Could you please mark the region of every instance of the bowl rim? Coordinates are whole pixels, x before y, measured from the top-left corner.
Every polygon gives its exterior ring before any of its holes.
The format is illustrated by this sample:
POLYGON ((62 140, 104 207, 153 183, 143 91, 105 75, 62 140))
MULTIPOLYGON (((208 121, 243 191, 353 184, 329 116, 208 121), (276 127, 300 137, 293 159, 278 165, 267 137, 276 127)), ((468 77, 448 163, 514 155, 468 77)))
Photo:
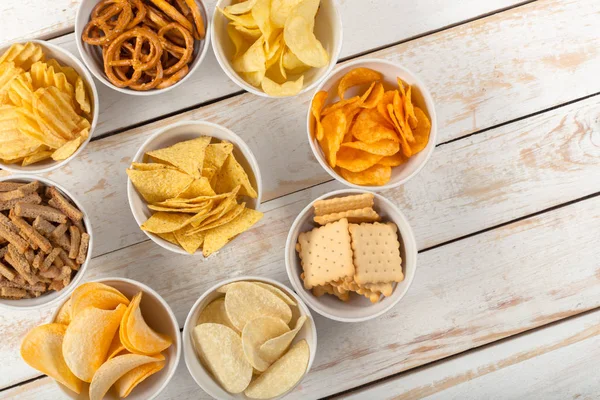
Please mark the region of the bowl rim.
POLYGON ((17 174, 40 174, 50 172, 60 168, 79 155, 91 140, 98 124, 100 107, 98 91, 94 80, 87 67, 75 55, 59 46, 44 40, 32 39, 30 40, 16 40, 0 47, 0 53, 2 53, 12 45, 18 43, 23 43, 32 42, 48 48, 55 52, 60 53, 69 59, 69 66, 75 65, 81 69, 83 76, 77 71, 78 75, 80 75, 90 89, 92 97, 94 103, 94 107, 91 124, 88 136, 75 152, 65 160, 55 161, 47 167, 34 168, 36 164, 32 164, 30 169, 24 170, 19 165, 7 164, 0 162, 0 169, 2 169, 17 174))
MULTIPOLYGON (((250 165, 256 181, 256 189, 257 193, 256 206, 254 209, 258 210, 261 206, 262 194, 262 180, 259 165, 252 151, 245 141, 238 135, 229 129, 221 125, 212 122, 201 120, 188 120, 176 122, 160 129, 145 140, 136 152, 130 163, 137 162, 143 159, 147 147, 153 140, 166 133, 170 130, 182 126, 202 126, 225 130, 233 137, 237 139, 243 146, 239 146, 236 142, 234 145, 248 153, 249 157, 243 156, 250 165)), ((201 252, 197 251, 193 254, 190 254, 180 247, 168 242, 154 234, 145 231, 141 231, 150 239, 161 247, 175 253, 184 255, 197 257, 202 260, 205 259, 201 252)), ((140 196, 134 187, 129 177, 127 177, 127 194, 129 206, 135 220, 139 227, 145 222, 138 220, 133 203, 133 196, 140 196)))
POLYGON ((30 174, 17 174, 0 177, 0 182, 21 180, 28 181, 38 180, 46 185, 54 186, 67 196, 68 199, 73 202, 84 215, 83 222, 90 237, 86 259, 69 284, 59 292, 56 298, 36 305, 26 306, 18 306, 5 303, 6 299, 0 299, 0 308, 16 311, 20 311, 41 310, 55 306, 60 302, 64 302, 67 297, 72 293, 76 286, 78 286, 86 272, 89 264, 92 258, 94 239, 93 229, 89 215, 79 200, 78 200, 67 190, 63 186, 48 178, 38 176, 30 174))
MULTIPOLYGON (((301 297, 292 289, 280 282, 270 278, 255 276, 240 276, 220 281, 205 291, 194 303, 190 309, 186 318, 182 332, 182 347, 186 347, 183 351, 184 360, 188 371, 198 386, 208 394, 215 398, 219 398, 217 394, 206 389, 197 378, 192 371, 191 367, 192 357, 197 358, 193 345, 187 350, 186 338, 190 341, 191 330, 196 326, 192 321, 192 316, 197 310, 201 302, 205 300, 209 295, 213 293, 219 288, 230 283, 241 281, 258 281, 270 284, 282 290, 287 294, 292 296, 296 301, 301 315, 306 315, 309 321, 314 343, 309 343, 310 352, 309 361, 303 376, 291 389, 281 395, 274 398, 277 399, 283 397, 295 389, 303 380, 310 371, 316 357, 318 340, 315 322, 310 309, 301 297)), ((202 368, 208 373, 205 368, 201 363, 202 368)), ((246 399, 247 397, 241 393, 246 399)))
MULTIPOLYGON (((201 6, 206 16, 205 25, 205 37, 201 41, 205 42, 202 50, 198 55, 196 65, 190 69, 186 75, 176 83, 168 87, 161 89, 154 89, 143 91, 139 91, 127 88, 120 88, 111 83, 103 74, 94 72, 93 68, 89 68, 84 55, 86 53, 81 38, 81 33, 85 25, 81 26, 80 22, 80 14, 83 8, 83 4, 92 1, 98 2, 101 0, 84 0, 79 2, 75 18, 75 25, 74 29, 76 45, 81 58, 86 67, 96 79, 106 86, 114 90, 125 94, 137 96, 151 96, 167 92, 179 86, 185 81, 197 70, 204 60, 207 54, 208 49, 210 46, 210 30, 208 25, 210 24, 210 16, 206 6, 202 0, 195 0, 195 2, 201 6)), ((89 16, 81 21, 89 22, 89 16)), ((194 61, 193 59, 190 64, 194 61)))
MULTIPOLYGON (((153 296, 165 308, 176 331, 180 330, 176 317, 171 308, 164 298, 157 292, 146 284, 132 279, 113 276, 111 277, 100 278, 84 282, 86 283, 93 282, 103 283, 109 281, 117 281, 129 284, 137 287, 153 296)), ((176 334, 173 339, 176 345, 176 351, 174 363, 173 362, 174 368, 168 373, 165 381, 152 396, 147 399, 149 400, 155 399, 166 387, 170 382, 178 368, 180 361, 182 350, 182 342, 180 334, 176 334)), ((53 313, 49 323, 53 323, 57 316, 62 306, 66 303, 67 299, 64 299, 60 305, 53 313)), ((57 381, 53 380, 54 383, 58 385, 62 390, 62 386, 57 381)))
POLYGON ((427 163, 431 157, 437 145, 437 116, 432 95, 428 88, 419 77, 419 76, 409 69, 399 64, 386 59, 372 58, 362 58, 341 64, 334 70, 330 72, 320 84, 313 95, 308 105, 306 124, 307 138, 313 154, 323 169, 334 179, 348 187, 361 190, 374 191, 381 191, 398 187, 404 184, 417 175, 427 163), (323 89, 326 84, 331 81, 332 77, 344 69, 351 67, 359 66, 366 63, 386 64, 400 70, 416 82, 413 86, 417 86, 421 93, 425 102, 431 123, 431 128, 428 146, 423 150, 425 157, 412 173, 399 181, 379 186, 357 185, 348 181, 331 169, 324 159, 320 154, 314 139, 311 133, 311 106, 314 95, 323 89))
MULTIPOLYGON (((286 271, 289 279, 296 292, 310 308, 322 316, 335 321, 352 323, 367 321, 378 317, 389 311, 399 303, 409 290, 414 280, 417 270, 418 249, 412 228, 406 217, 396 205, 388 199, 380 194, 361 189, 341 189, 326 193, 314 199, 298 214, 288 232, 285 248, 285 257, 286 271), (295 268, 290 258, 290 254, 297 254, 289 251, 295 247, 298 235, 294 235, 294 232, 303 221, 304 218, 311 209, 316 201, 331 198, 342 195, 364 194, 362 193, 369 193, 373 194, 377 201, 383 202, 397 213, 404 226, 398 226, 402 243, 404 246, 406 254, 415 254, 410 259, 405 255, 405 277, 406 287, 390 304, 378 312, 362 317, 344 317, 330 313, 319 307, 320 303, 317 297, 307 293, 294 269, 295 268), (406 272, 409 268, 413 270, 413 274, 410 277, 406 272), (314 297, 314 301, 308 298, 308 296, 314 297)), ((397 293, 395 288, 393 295, 397 293)))
POLYGON ((283 98, 293 98, 310 91, 323 82, 330 74, 338 62, 343 44, 343 21, 337 0, 331 0, 335 16, 339 26, 339 40, 330 57, 330 62, 322 76, 310 84, 304 87, 297 93, 291 96, 272 96, 267 94, 263 91, 251 85, 241 78, 237 72, 230 70, 224 66, 232 64, 228 59, 217 50, 217 36, 215 25, 216 18, 227 18, 218 11, 217 7, 221 7, 222 3, 229 0, 217 0, 212 16, 211 29, 213 38, 212 43, 213 52, 218 63, 222 70, 237 86, 246 91, 261 97, 278 99, 283 98))

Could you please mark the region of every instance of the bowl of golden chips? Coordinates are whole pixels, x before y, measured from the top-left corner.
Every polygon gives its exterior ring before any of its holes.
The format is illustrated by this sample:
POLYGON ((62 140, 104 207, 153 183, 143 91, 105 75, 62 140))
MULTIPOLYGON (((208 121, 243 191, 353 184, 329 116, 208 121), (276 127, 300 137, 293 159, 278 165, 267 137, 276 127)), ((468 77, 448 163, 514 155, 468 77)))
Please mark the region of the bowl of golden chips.
POLYGON ((414 236, 408 220, 396 205, 381 195, 363 190, 345 189, 326 194, 314 200, 302 210, 290 228, 286 243, 285 259, 288 276, 296 292, 309 307, 325 317, 342 322, 360 322, 375 318, 389 311, 404 297, 412 283, 416 270, 418 252, 414 236))
POLYGON ((62 166, 80 153, 90 140, 97 123, 99 110, 98 95, 93 79, 82 63, 69 52, 48 42, 35 40, 24 43, 17 43, 0 49, 0 81, 3 85, 0 89, 0 168, 16 173, 45 173, 62 166))
POLYGON ((408 69, 386 60, 372 59, 362 59, 344 64, 338 68, 321 84, 313 98, 307 114, 307 129, 310 146, 319 163, 333 178, 350 187, 372 190, 384 190, 402 185, 418 173, 429 159, 435 147, 437 130, 436 115, 432 96, 421 80, 408 69))
POLYGON ((156 243, 166 249, 181 254, 194 254, 207 257, 221 249, 238 235, 249 229, 261 219, 263 214, 257 210, 260 204, 262 189, 261 177, 257 162, 250 149, 240 137, 220 125, 203 121, 184 121, 167 127, 154 134, 140 147, 128 171, 128 199, 133 215, 142 230, 156 243))
POLYGON ((225 73, 241 88, 257 95, 268 97, 280 97, 293 96, 313 89, 334 67, 338 59, 342 44, 342 21, 335 0, 248 0, 240 2, 233 0, 219 0, 213 15, 212 32, 213 40, 212 45, 219 64, 225 73))
POLYGON ((54 379, 67 398, 96 400, 125 398, 144 400, 156 398, 167 385, 175 373, 181 354, 180 332, 176 318, 166 301, 156 292, 145 284, 130 279, 113 277, 100 279, 79 285, 54 313, 51 322, 31 329, 22 340, 20 354, 27 364, 54 379))
POLYGON ((191 308, 183 328, 183 349, 185 362, 190 373, 199 386, 211 396, 218 399, 265 399, 280 398, 294 389, 309 371, 316 355, 317 334, 314 322, 309 310, 299 297, 284 285, 271 279, 256 277, 238 277, 221 282, 204 293, 191 308))

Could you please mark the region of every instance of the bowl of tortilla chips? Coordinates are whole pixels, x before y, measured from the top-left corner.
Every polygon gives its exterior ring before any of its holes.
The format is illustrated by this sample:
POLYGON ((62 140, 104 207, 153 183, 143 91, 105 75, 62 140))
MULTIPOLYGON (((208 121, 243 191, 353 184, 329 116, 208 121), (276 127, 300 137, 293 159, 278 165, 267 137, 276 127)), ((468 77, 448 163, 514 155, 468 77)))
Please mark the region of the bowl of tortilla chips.
POLYGON ((262 218, 262 213, 256 210, 260 204, 262 189, 261 177, 257 161, 247 144, 233 132, 219 125, 203 121, 183 121, 169 126, 155 133, 138 150, 128 171, 128 199, 134 218, 148 237, 163 248, 181 254, 201 255, 207 257, 221 249, 238 235, 249 229, 262 218))

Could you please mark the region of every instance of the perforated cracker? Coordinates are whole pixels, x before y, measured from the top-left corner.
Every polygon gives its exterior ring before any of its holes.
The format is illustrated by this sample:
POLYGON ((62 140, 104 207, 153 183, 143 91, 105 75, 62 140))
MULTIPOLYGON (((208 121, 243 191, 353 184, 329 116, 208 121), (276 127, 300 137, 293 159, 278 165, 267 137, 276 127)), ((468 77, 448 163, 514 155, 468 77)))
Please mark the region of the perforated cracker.
POLYGON ((362 209, 368 207, 373 207, 374 203, 374 195, 371 193, 364 193, 362 194, 342 197, 316 201, 313 205, 315 216, 321 216, 351 210, 362 209))
POLYGON ((334 222, 343 218, 347 219, 349 223, 353 223, 374 222, 380 220, 380 216, 370 207, 366 207, 361 209, 342 211, 342 212, 328 214, 320 216, 315 216, 314 219, 315 222, 321 225, 325 225, 329 223, 334 222))
POLYGON ((354 267, 352 259, 352 251, 350 243, 350 236, 348 230, 348 222, 345 218, 338 221, 322 227, 316 228, 309 232, 300 233, 298 240, 300 247, 299 253, 304 273, 304 286, 308 289, 325 284, 329 282, 351 277, 354 273, 354 267))
POLYGON ((349 292, 341 290, 338 288, 330 284, 326 284, 321 286, 317 286, 312 289, 312 293, 317 297, 321 297, 325 294, 335 295, 339 299, 345 302, 349 300, 349 292))
POLYGON ((402 261, 399 249, 400 245, 397 234, 397 228, 395 224, 391 223, 382 224, 377 222, 372 224, 350 224, 349 229, 352 240, 352 247, 356 271, 354 279, 359 285, 372 283, 391 282, 401 282, 404 278, 402 270, 402 261))

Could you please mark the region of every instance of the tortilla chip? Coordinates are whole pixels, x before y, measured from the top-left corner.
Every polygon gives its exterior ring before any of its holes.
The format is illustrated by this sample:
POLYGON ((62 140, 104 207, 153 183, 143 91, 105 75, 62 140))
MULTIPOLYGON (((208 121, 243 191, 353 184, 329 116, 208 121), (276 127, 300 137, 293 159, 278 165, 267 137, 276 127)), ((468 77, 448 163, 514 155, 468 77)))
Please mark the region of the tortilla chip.
POLYGON ((196 179, 183 191, 175 196, 178 198, 189 199, 194 198, 200 196, 212 196, 216 194, 210 184, 210 180, 206 177, 201 177, 200 179, 196 179))
POLYGON ((151 157, 168 163, 180 169, 198 180, 201 176, 201 170, 205 154, 206 148, 211 141, 211 137, 204 136, 202 137, 178 143, 169 147, 148 152, 146 154, 151 157))
POLYGON ((204 241, 205 237, 204 233, 198 232, 190 232, 193 227, 189 226, 187 227, 173 232, 176 239, 180 246, 186 251, 190 254, 194 254, 202 244, 204 241))
POLYGON ((180 193, 186 189, 194 180, 194 178, 182 172, 169 169, 163 169, 143 171, 128 169, 126 172, 137 190, 148 203, 155 203, 176 197, 180 193))
POLYGON ((213 229, 206 231, 206 235, 203 246, 203 255, 207 257, 220 249, 228 243, 232 238, 248 229, 262 218, 263 214, 260 212, 246 207, 239 216, 230 222, 213 229))
POLYGON ((162 212, 162 211, 154 214, 145 222, 141 226, 142 230, 153 233, 161 233, 174 232, 174 231, 182 228, 191 222, 193 215, 184 213, 178 213, 162 212))
POLYGON ((226 142, 220 142, 222 143, 209 144, 206 150, 202 172, 202 176, 207 178, 210 181, 216 172, 219 171, 227 158, 233 151, 233 144, 226 142))
POLYGON ((242 166, 237 161, 232 153, 228 156, 220 170, 215 175, 215 188, 216 193, 223 193, 230 192, 239 185, 241 186, 239 194, 251 197, 252 198, 257 198, 257 193, 250 182, 249 178, 242 166))

